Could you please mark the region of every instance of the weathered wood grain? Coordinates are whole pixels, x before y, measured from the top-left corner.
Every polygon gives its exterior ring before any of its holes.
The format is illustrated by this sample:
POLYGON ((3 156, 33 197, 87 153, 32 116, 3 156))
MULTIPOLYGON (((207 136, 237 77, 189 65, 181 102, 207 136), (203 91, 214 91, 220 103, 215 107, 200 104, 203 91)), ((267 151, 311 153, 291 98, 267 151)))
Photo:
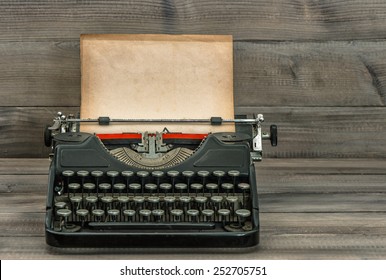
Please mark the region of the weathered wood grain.
POLYGON ((77 113, 78 108, 66 107, 67 108, 59 107, 0 107, 0 157, 47 157, 51 150, 44 145, 43 135, 45 126, 53 123, 53 119, 58 111, 77 113))
POLYGON ((244 259, 248 260, 259 259, 344 259, 348 260, 353 259, 382 259, 386 258, 386 237, 374 235, 334 234, 289 234, 287 235, 265 235, 261 236, 260 243, 257 248, 249 249, 220 249, 214 250, 202 248, 176 249, 165 248, 163 249, 135 248, 59 248, 51 247, 45 244, 44 237, 4 237, 0 238, 0 259, 6 259, 98 259, 123 259, 127 260, 134 259, 168 259, 194 260, 201 259, 244 259))
MULTIPOLYGON (((234 78, 235 106, 384 106, 386 99, 386 40, 379 41, 351 42, 319 42, 315 43, 293 42, 266 43, 262 42, 234 42, 234 78)), ((71 41, 7 42, 0 42, 0 97, 2 106, 80 106, 79 37, 71 41)))
POLYGON ((269 143, 265 141, 264 152, 264 157, 293 158, 317 158, 321 157, 328 158, 343 158, 347 157, 354 158, 384 158, 386 155, 386 147, 385 143, 386 135, 386 109, 381 107, 373 108, 357 107, 359 108, 345 107, 319 107, 315 108, 305 107, 238 107, 235 112, 242 114, 263 113, 266 121, 266 131, 270 124, 278 124, 278 147, 270 147, 269 143))
POLYGON ((239 40, 251 39, 268 40, 340 40, 385 38, 386 10, 384 3, 376 0, 367 1, 355 0, 350 2, 329 0, 321 2, 309 1, 286 1, 282 0, 273 2, 261 0, 255 1, 238 1, 230 2, 201 0, 197 1, 163 1, 159 0, 143 1, 114 1, 114 5, 105 1, 56 1, 41 0, 37 1, 2 1, 0 12, 0 27, 2 31, 1 39, 4 40, 73 38, 82 33, 155 33, 216 34, 232 34, 239 40))

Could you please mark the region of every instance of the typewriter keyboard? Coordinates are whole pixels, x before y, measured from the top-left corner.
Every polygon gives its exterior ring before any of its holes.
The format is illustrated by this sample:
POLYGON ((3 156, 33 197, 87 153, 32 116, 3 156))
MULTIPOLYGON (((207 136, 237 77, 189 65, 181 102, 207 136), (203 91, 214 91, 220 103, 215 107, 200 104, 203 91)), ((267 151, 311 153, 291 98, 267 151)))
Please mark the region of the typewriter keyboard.
POLYGON ((165 229, 170 230, 196 230, 249 231, 252 227, 251 217, 252 205, 249 178, 240 174, 238 170, 192 171, 178 171, 174 170, 166 171, 107 171, 65 170, 56 176, 55 183, 53 229, 59 232, 76 232, 89 231, 165 229))

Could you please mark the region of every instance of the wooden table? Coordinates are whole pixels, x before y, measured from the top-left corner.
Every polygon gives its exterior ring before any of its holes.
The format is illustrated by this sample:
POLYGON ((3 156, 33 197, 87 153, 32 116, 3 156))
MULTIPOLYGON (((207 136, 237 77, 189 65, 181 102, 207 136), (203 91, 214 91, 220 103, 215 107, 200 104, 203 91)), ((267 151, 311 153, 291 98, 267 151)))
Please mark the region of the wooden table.
POLYGON ((54 248, 45 244, 44 231, 45 204, 49 159, 0 159, 0 259, 222 259, 386 259, 386 160, 374 159, 266 159, 257 165, 257 179, 259 186, 261 216, 261 239, 258 247, 246 251, 223 249, 215 253, 209 250, 201 251, 194 249, 102 249, 54 248))

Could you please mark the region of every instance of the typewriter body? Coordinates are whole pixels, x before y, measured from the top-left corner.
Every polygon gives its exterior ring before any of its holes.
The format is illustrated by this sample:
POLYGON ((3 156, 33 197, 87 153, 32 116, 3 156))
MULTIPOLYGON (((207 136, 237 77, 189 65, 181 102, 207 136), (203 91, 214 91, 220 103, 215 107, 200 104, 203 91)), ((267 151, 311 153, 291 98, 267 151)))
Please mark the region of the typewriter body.
POLYGON ((64 247, 240 247, 249 247, 259 244, 259 207, 254 162, 262 160, 262 139, 270 139, 273 146, 277 145, 277 127, 272 125, 269 133, 262 133, 261 124, 264 120, 262 115, 249 119, 224 120, 218 117, 204 120, 112 120, 108 117, 91 120, 78 119, 58 113, 52 126, 47 126, 45 133, 45 144, 53 149, 49 174, 46 221, 46 240, 49 245, 64 247), (197 134, 171 133, 165 129, 160 133, 147 133, 97 134, 83 133, 79 131, 79 122, 96 122, 102 125, 111 125, 115 122, 180 122, 208 122, 214 125, 220 125, 225 122, 236 122, 236 132, 197 134))

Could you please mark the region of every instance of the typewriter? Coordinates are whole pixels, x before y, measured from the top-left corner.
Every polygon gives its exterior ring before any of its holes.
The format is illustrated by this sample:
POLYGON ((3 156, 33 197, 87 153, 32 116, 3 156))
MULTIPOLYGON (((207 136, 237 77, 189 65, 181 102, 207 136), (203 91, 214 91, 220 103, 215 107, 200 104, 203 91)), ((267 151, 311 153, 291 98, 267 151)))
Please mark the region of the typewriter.
POLYGON ((271 125, 268 133, 262 133, 263 115, 259 114, 250 118, 235 115, 235 119, 223 119, 219 116, 208 119, 111 119, 107 117, 100 117, 96 119, 81 119, 77 116, 58 113, 53 120, 53 124, 47 126, 44 135, 45 145, 52 148, 47 198, 45 227, 46 241, 49 245, 60 247, 249 247, 257 245, 259 241, 259 205, 254 162, 262 160, 262 140, 270 140, 272 147, 277 145, 277 125, 271 125), (218 127, 226 123, 235 123, 236 132, 220 132, 204 134, 192 134, 171 132, 166 128, 160 132, 104 134, 87 133, 79 131, 80 123, 96 123, 102 126, 126 123, 129 128, 132 122, 140 123, 147 122, 168 124, 176 122, 207 123, 218 127))

